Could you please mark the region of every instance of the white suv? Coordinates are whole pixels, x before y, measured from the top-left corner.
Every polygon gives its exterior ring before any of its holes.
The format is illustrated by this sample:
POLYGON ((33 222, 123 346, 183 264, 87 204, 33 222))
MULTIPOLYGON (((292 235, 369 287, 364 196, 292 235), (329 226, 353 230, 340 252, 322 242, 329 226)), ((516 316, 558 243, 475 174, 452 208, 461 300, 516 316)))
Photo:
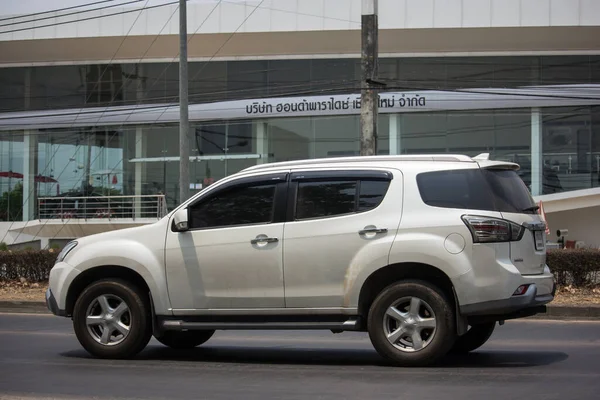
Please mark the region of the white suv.
POLYGON ((254 166, 213 184, 152 225, 115 231, 78 239, 64 248, 50 274, 47 305, 54 314, 72 318, 76 335, 85 350, 98 357, 123 358, 138 354, 154 335, 162 344, 180 349, 201 345, 219 329, 324 329, 334 331, 367 331, 376 350, 396 364, 412 366, 432 363, 450 351, 468 352, 486 343, 497 322, 541 313, 554 296, 554 279, 545 262, 545 225, 524 183, 518 178, 516 164, 489 160, 487 156, 424 155, 360 157, 285 162, 254 166))

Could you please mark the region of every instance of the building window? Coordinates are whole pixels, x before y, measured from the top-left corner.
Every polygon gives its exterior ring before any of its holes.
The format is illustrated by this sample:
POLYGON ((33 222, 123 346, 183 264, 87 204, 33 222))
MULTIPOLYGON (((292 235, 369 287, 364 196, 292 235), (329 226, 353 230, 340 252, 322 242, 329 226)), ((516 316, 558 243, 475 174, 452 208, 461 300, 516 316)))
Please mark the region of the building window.
POLYGON ((592 113, 590 107, 561 107, 557 108, 543 108, 542 127, 543 170, 542 183, 543 194, 547 194, 593 187, 598 178, 598 154, 592 151, 593 137, 592 113))
POLYGON ((0 221, 21 221, 23 218, 23 165, 24 159, 23 132, 0 132, 0 221))

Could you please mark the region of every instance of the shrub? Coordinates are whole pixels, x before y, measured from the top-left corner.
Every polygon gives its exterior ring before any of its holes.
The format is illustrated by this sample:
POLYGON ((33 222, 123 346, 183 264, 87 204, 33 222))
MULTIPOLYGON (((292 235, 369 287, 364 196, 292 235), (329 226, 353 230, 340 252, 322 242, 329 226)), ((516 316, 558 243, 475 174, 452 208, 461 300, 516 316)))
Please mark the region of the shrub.
POLYGON ((56 251, 38 250, 33 250, 29 251, 4 251, 0 252, 0 280, 18 280, 23 278, 30 282, 42 282, 48 279, 49 273, 54 264, 58 254, 56 251))
MULTIPOLYGON (((579 287, 600 283, 600 250, 594 249, 566 249, 562 250, 548 250, 547 263, 554 274, 558 285, 571 285, 579 287)), ((0 280, 17 280, 24 278, 31 282, 40 282, 48 279, 49 271, 53 266, 58 253, 55 249, 48 250, 24 251, 0 251, 0 280)))
POLYGON ((572 285, 576 287, 580 287, 599 283, 600 273, 600 250, 596 249, 564 249, 560 250, 549 250, 547 256, 547 263, 551 270, 554 274, 558 285, 572 285))

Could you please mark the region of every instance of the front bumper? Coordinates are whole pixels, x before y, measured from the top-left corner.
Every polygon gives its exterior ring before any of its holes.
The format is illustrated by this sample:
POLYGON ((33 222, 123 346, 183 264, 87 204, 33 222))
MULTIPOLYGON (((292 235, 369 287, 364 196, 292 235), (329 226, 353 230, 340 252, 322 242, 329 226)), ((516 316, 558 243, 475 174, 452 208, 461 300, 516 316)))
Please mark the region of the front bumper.
POLYGON ((46 305, 50 312, 51 312, 55 315, 60 316, 66 316, 66 314, 65 310, 63 310, 59 309, 57 302, 50 288, 48 288, 46 292, 45 297, 46 305))

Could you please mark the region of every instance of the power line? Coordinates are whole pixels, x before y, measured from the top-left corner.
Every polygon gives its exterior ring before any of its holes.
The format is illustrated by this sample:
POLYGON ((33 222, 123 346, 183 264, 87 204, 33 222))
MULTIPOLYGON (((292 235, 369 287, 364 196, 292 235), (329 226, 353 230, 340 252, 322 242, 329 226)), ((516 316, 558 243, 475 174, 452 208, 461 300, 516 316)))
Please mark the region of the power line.
MULTIPOLYGON (((213 59, 237 32, 243 25, 253 14, 259 7, 255 7, 236 29, 228 38, 223 44, 213 55, 209 60, 205 62, 205 66, 213 59)), ((156 118, 155 124, 162 116, 167 111, 168 107, 163 106, 165 110, 156 118)), ((220 0, 217 4, 213 9, 209 15, 215 10, 222 0, 220 0)), ((62 229, 62 226, 57 233, 54 237, 55 238, 62 229)), ((200 25, 194 33, 194 34, 200 29, 200 25)), ((258 4, 260 5, 265 1, 263 0, 258 4)), ((203 22, 204 23, 208 19, 208 15, 207 17, 203 22)), ((194 77, 200 72, 204 69, 202 68, 194 77)), ((112 173, 116 167, 111 170, 112 173)), ((191 38, 187 41, 191 40, 191 38)), ((137 141, 136 144, 137 146, 137 141)), ((122 164, 122 159, 121 162, 122 164)))
MULTIPOLYGON (((443 79, 429 79, 427 80, 411 79, 398 80, 404 83, 414 83, 420 85, 426 86, 430 89, 437 89, 447 87, 450 81, 452 82, 452 87, 457 88, 479 87, 472 85, 480 81, 484 85, 488 82, 493 81, 498 85, 507 86, 518 86, 517 83, 521 83, 523 79, 501 79, 497 78, 481 79, 464 79, 475 75, 466 75, 462 77, 455 77, 443 79)), ((280 72, 285 70, 290 71, 296 70, 296 68, 277 69, 273 68, 243 71, 235 74, 228 74, 227 79, 197 80, 192 80, 191 82, 202 84, 209 82, 212 83, 241 83, 245 81, 239 79, 233 80, 232 77, 236 75, 246 75, 267 74, 262 79, 266 81, 270 77, 266 76, 271 73, 280 72)), ((518 68, 492 70, 482 73, 476 75, 494 75, 499 73, 519 71, 523 69, 520 65, 518 68)), ((565 79, 558 79, 554 78, 552 82, 559 83, 574 83, 577 81, 573 78, 565 79)), ((591 67, 590 61, 592 64, 600 62, 600 60, 585 61, 585 67, 591 67)), ((164 69, 160 76, 154 81, 153 88, 166 71, 164 69)), ((32 96, 33 99, 44 98, 57 98, 48 96, 32 96)), ((75 91, 72 96, 68 94, 59 97, 67 98, 77 96, 75 91)), ((176 80, 170 80, 168 78, 160 81, 167 83, 176 80)), ((576 63, 570 63, 569 66, 576 66, 582 64, 578 62, 576 63)), ((467 67, 477 64, 466 63, 462 63, 467 67)), ((206 93, 196 93, 195 96, 201 96, 206 93)), ((114 103, 126 102, 127 100, 120 100, 114 103)), ((306 81, 307 84, 311 84, 316 81, 306 81)), ((263 61, 270 64, 273 60, 263 61)), ((2 99, 10 99, 13 97, 3 97, 2 99)), ((47 84, 42 87, 52 87, 47 84)), ((149 99, 159 99, 150 97, 149 99)), ((8 85, 13 82, 7 82, 8 85)), ((168 64, 167 68, 172 64, 168 64)), ((125 75, 125 71, 121 74, 125 75)), ((191 63, 192 66, 196 63, 191 63)), ((21 82, 20 86, 24 85, 21 82)), ((136 66, 140 64, 133 64, 136 66)))
MULTIPOLYGON (((576 96, 536 93, 529 92, 521 94, 508 92, 504 92, 501 87, 496 90, 492 89, 481 90, 477 89, 445 89, 440 91, 449 93, 462 94, 475 94, 499 96, 520 96, 521 98, 512 99, 516 102, 523 101, 529 101, 533 98, 567 100, 600 101, 600 97, 576 96)), ((102 109, 89 108, 57 113, 45 114, 40 117, 71 116, 82 116, 108 113, 110 108, 115 112, 150 112, 157 109, 162 109, 176 106, 175 102, 171 103, 106 107, 102 109)), ((347 86, 346 82, 331 81, 323 83, 328 88, 318 89, 310 88, 303 90, 296 90, 263 95, 259 97, 247 98, 246 101, 288 97, 295 97, 305 95, 321 95, 325 93, 337 92, 341 90, 358 91, 360 86, 347 86), (334 86, 337 82, 338 86, 334 86)), ((412 91, 432 91, 431 89, 417 86, 387 86, 385 93, 393 90, 412 91)), ((15 116, 0 115, 0 121, 7 120, 32 119, 32 114, 15 116)), ((470 99, 451 98, 447 99, 438 99, 435 101, 456 103, 473 101, 470 99)), ((202 93, 197 96, 216 94, 243 92, 244 88, 237 91, 221 91, 202 93)), ((229 111, 239 108, 224 107, 212 110, 219 111, 229 111)), ((497 101, 497 98, 477 99, 481 102, 497 101)), ((303 84, 278 87, 285 88, 305 87, 303 84)), ((205 104, 224 103, 237 100, 225 100, 223 101, 196 104, 205 104)), ((254 87, 244 90, 251 91, 257 90, 254 87)), ((519 106, 515 102, 515 108, 519 106)), ((353 92, 348 94, 357 94, 353 92)))
MULTIPOLYGON (((255 91, 260 92, 278 92, 279 90, 295 86, 300 87, 313 87, 317 93, 318 88, 323 85, 341 82, 336 80, 314 80, 309 82, 301 81, 286 81, 287 85, 270 83, 268 87, 264 85, 244 88, 240 89, 229 89, 224 87, 223 90, 203 91, 192 92, 189 98, 206 98, 210 100, 201 102, 202 103, 220 101, 220 99, 214 99, 210 96, 215 96, 233 93, 238 94, 251 93, 255 91)), ((417 80, 399 80, 398 83, 403 83, 402 88, 418 88, 421 90, 468 90, 479 89, 480 86, 469 85, 463 86, 455 86, 452 88, 442 85, 435 86, 429 85, 423 85, 431 82, 417 80)), ((200 84, 206 84, 215 88, 228 83, 241 84, 255 84, 255 81, 223 80, 197 80, 193 83, 200 84)), ((29 96, 29 100, 58 99, 76 98, 83 95, 80 93, 69 92, 59 96, 47 95, 29 96)), ((123 99, 117 100, 115 97, 115 100, 106 105, 109 107, 115 107, 124 106, 132 103, 134 99, 123 99)), ((147 96, 143 99, 148 103, 154 103, 165 99, 165 96, 147 96)), ((501 86, 491 87, 487 89, 488 91, 508 89, 517 89, 523 86, 501 86)), ((15 100, 22 102, 22 96, 9 96, 5 97, 0 97, 0 101, 4 100, 6 101, 15 100)), ((146 90, 148 94, 164 92, 165 88, 154 90, 146 90)), ((5 109, 4 112, 24 112, 23 110, 5 109)), ((91 101, 88 105, 100 106, 103 102, 96 103, 91 101)), ((582 95, 578 98, 586 99, 584 95, 586 90, 582 89, 582 95)), ((574 82, 570 80, 569 81, 553 82, 557 84, 574 82)), ((28 111, 42 111, 46 108, 37 108, 28 111)), ((356 86, 346 86, 350 90, 356 89, 356 86)), ((250 98, 252 97, 241 97, 237 99, 250 98)), ((261 93, 256 97, 264 97, 261 93)), ((463 83, 460 81, 454 81, 454 83, 463 83)), ((390 86, 389 89, 398 86, 390 86)), ((81 104, 85 109, 85 103, 81 104)), ((532 86, 532 91, 536 86, 532 86)), ((284 92, 279 93, 284 95, 284 92)))
MULTIPOLYGON (((217 52, 217 53, 216 53, 215 54, 213 57, 210 58, 212 59, 207 62, 207 63, 211 61, 212 61, 212 60, 214 57, 215 56, 216 56, 216 54, 218 54, 219 51, 220 53, 220 51, 227 43, 227 41, 226 41, 217 52)), ((242 24, 247 20, 247 17, 245 21, 244 19, 244 22, 242 24)), ((199 74, 202 70, 198 72, 199 74)), ((165 106, 161 106, 159 107, 163 107, 165 106)), ((239 26, 238 29, 239 31, 239 26)), ((237 33, 237 30, 236 31, 237 33)), ((235 32, 234 33, 235 35, 235 32)), ((156 81, 155 82, 156 84, 156 81)))
MULTIPOLYGON (((178 9, 180 7, 176 7, 174 11, 171 15, 170 17, 164 25, 158 35, 156 35, 154 40, 148 48, 140 60, 140 62, 150 49, 162 31, 167 25, 170 20, 178 9)), ((59 230, 53 237, 52 239, 56 237, 62 230, 62 229, 65 225, 63 223, 63 225, 59 230)), ((110 173, 112 173, 123 160, 121 160, 115 167, 111 169, 110 173)), ((126 122, 132 114, 130 114, 124 122, 120 124, 121 128, 126 122)), ((114 131, 116 132, 111 136, 111 140, 118 132, 119 131, 114 131)), ((42 226, 42 229, 48 222, 47 220, 42 226)), ((215 10, 217 6, 215 6, 209 15, 215 10)), ((201 28, 199 26, 195 33, 194 34, 201 28)), ((95 161, 100 154, 93 160, 95 161)), ((207 17, 204 21, 203 23, 209 18, 207 17)), ((219 0, 219 5, 221 1, 222 0, 219 0)), ((190 39, 187 40, 191 40, 191 37, 190 39)), ((123 85, 125 84, 124 82, 123 85)), ((137 146, 137 141, 136 144, 137 146)), ((41 227, 40 230, 41 232, 41 227)))
MULTIPOLYGON (((67 21, 28 28, 22 28, 5 31, 0 32, 2 34, 10 33, 28 30, 56 26, 66 24, 73 23, 119 15, 137 11, 137 9, 133 10, 129 10, 100 16, 81 19, 74 21, 67 21)), ((258 8, 268 9, 279 12, 296 14, 298 15, 315 17, 330 20, 360 24, 360 22, 347 19, 313 14, 287 10, 270 7, 265 7, 261 6, 258 8)), ((151 9, 171 5, 177 3, 177 1, 173 1, 171 2, 148 7, 145 9, 151 9)), ((246 3, 226 2, 229 4, 246 7, 246 3)), ((223 0, 219 0, 220 4, 223 0)), ((265 1, 263 0, 260 4, 261 4, 265 1)), ((239 30, 240 26, 237 30, 239 30)))
MULTIPOLYGON (((200 25, 192 35, 192 37, 196 34, 201 27, 208 19, 216 9, 221 3, 222 0, 219 0, 218 2, 208 15, 203 21, 200 25)), ((141 61, 145 55, 149 50, 158 37, 158 34, 150 46, 144 54, 140 60, 141 63, 141 61)), ((53 238, 54 238, 58 235, 64 226, 64 224, 63 223, 63 227, 62 226, 56 234, 55 234, 53 238)), ((163 71, 163 74, 171 63, 172 64, 175 59, 175 56, 172 61, 167 66, 163 71)), ((117 166, 122 163, 123 160, 122 160, 111 170, 111 174, 117 166)), ((178 6, 170 17, 169 20, 173 17, 174 13, 179 9, 179 6, 178 6)), ((131 113, 127 118, 121 125, 122 126, 124 125, 131 115, 131 113)), ((136 141, 135 146, 137 146, 138 142, 139 141, 136 141)), ((191 39, 191 36, 188 40, 188 44, 191 39)), ((163 30, 166 25, 166 23, 163 27, 163 30)), ((156 84, 156 81, 155 81, 153 85, 156 84)), ((161 31, 162 33, 162 28, 161 31)), ((166 112, 166 107, 165 110, 166 112)))
POLYGON ((94 5, 113 2, 117 0, 101 0, 103 1, 98 1, 90 3, 83 4, 57 9, 45 11, 20 15, 0 18, 0 22, 6 20, 23 18, 35 16, 42 15, 50 13, 70 10, 89 6, 94 5))
MULTIPOLYGON (((135 24, 141 15, 144 10, 147 9, 147 5, 150 0, 146 0, 145 6, 138 10, 139 12, 136 18, 132 24, 129 30, 123 39, 120 45, 114 54, 111 60, 112 61, 117 54, 129 34, 135 25, 135 24)), ((59 145, 51 158, 47 163, 46 167, 43 172, 45 175, 48 166, 52 160, 58 152, 60 147, 59 145)), ((33 190, 28 194, 26 199, 24 202, 29 202, 31 198, 35 193, 36 188, 34 184, 33 190)), ((13 221, 6 232, 3 238, 0 242, 4 241, 6 236, 12 227, 15 221, 13 221)), ((65 167, 61 173, 57 179, 57 183, 59 178, 66 169, 68 165, 67 163, 65 167)), ((22 231, 22 229, 14 240, 13 243, 16 242, 22 231)), ((24 229, 29 221, 25 221, 24 229)), ((78 153, 79 145, 76 151, 74 155, 78 153)), ((75 124, 77 117, 74 120, 73 124, 75 124)), ((165 25, 166 27, 166 22, 163 28, 163 30, 165 25)), ((22 194, 25 196, 25 193, 22 194)), ((29 179, 29 177, 26 178, 29 179)))
MULTIPOLYGON (((111 8, 128 5, 129 4, 137 3, 144 0, 131 0, 124 3, 114 4, 96 8, 83 10, 67 13, 66 14, 49 16, 35 19, 8 23, 4 24, 0 24, 0 27, 32 23, 55 18, 62 18, 68 16, 77 15, 91 12, 96 11, 100 11, 111 8)), ((69 22, 78 22, 76 20, 69 22)), ((31 28, 35 29, 36 27, 31 28)), ((110 1, 116 1, 112 0, 110 1)))
POLYGON ((126 10, 110 14, 107 14, 99 16, 85 18, 72 21, 66 21, 43 25, 38 26, 29 28, 21 28, 4 31, 1 31, 0 34, 4 34, 17 32, 48 27, 52 27, 62 25, 87 21, 97 19, 126 14, 141 11, 153 9, 160 8, 172 5, 177 3, 177 1, 172 1, 167 3, 151 6, 147 6, 130 10, 126 10))

